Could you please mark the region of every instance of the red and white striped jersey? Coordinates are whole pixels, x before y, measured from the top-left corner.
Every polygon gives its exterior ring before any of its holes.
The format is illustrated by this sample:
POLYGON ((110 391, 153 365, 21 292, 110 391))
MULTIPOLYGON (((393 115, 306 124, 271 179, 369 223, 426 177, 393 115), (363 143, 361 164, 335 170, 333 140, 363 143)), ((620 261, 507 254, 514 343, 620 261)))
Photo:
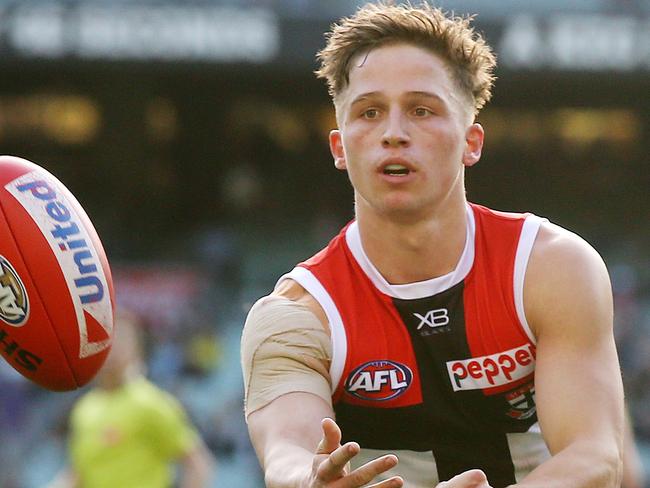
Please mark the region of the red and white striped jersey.
POLYGON ((345 440, 356 440, 365 450, 357 461, 361 462, 384 452, 398 452, 401 464, 394 470, 405 478, 407 487, 432 486, 470 468, 482 468, 495 488, 513 484, 549 456, 537 426, 534 380, 536 342, 524 315, 523 284, 527 263, 542 219, 534 215, 497 212, 475 204, 467 204, 467 237, 463 253, 454 271, 444 276, 412 284, 390 285, 364 254, 356 221, 349 224, 323 250, 282 277, 296 280, 319 302, 327 316, 331 330, 333 349, 331 368, 333 406, 345 440))

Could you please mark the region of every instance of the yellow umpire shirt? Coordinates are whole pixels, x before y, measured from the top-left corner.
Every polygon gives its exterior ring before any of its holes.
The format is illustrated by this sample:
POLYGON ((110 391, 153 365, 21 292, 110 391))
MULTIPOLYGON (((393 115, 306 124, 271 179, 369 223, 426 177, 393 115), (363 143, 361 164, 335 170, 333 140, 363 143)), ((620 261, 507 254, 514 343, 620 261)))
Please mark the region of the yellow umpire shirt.
POLYGON ((70 452, 71 464, 79 479, 79 485, 83 488, 166 488, 171 486, 173 481, 173 463, 193 448, 198 439, 198 435, 189 422, 179 403, 169 394, 163 391, 142 376, 115 390, 95 389, 84 395, 75 406, 71 414, 70 452))

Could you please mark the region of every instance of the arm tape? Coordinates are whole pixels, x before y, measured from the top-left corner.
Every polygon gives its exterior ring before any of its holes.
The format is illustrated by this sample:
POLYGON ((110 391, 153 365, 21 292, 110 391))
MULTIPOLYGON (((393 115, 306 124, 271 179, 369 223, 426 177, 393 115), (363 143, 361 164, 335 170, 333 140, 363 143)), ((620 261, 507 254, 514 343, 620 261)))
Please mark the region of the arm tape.
POLYGON ((286 298, 277 296, 269 296, 261 299, 254 305, 248 315, 243 331, 241 345, 241 357, 245 391, 245 416, 265 406, 280 396, 291 392, 305 392, 314 394, 322 398, 331 405, 331 381, 329 370, 332 354, 331 340, 324 326, 309 308, 286 298))

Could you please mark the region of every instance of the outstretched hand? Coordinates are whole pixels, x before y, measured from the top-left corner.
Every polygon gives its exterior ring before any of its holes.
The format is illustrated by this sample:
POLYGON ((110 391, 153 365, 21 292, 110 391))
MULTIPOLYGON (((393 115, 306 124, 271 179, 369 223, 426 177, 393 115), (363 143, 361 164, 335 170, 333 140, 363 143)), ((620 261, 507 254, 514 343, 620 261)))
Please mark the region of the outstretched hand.
POLYGON ((439 483, 435 488, 491 488, 483 471, 477 469, 473 469, 462 473, 447 481, 439 483))
MULTIPOLYGON (((356 442, 351 442, 341 445, 341 430, 332 419, 326 418, 321 423, 323 435, 313 459, 309 488, 359 488, 370 482, 378 475, 396 466, 398 462, 397 456, 391 454, 385 455, 371 461, 350 472, 349 461, 360 452, 360 447, 356 442)), ((371 485, 367 488, 399 488, 403 486, 403 480, 398 476, 371 485)), ((452 485, 448 488, 455 488, 456 485, 452 485)), ((476 485, 477 488, 482 488, 482 485, 476 485)))

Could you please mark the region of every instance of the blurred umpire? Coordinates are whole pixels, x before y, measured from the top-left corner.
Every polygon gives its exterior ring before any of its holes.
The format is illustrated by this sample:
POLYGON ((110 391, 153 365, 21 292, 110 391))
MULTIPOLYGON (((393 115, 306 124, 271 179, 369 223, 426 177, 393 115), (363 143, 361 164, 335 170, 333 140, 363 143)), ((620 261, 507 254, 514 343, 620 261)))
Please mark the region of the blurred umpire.
POLYGON ((178 467, 178 486, 185 488, 207 487, 213 471, 213 459, 177 400, 145 378, 137 317, 125 311, 119 311, 116 318, 115 337, 111 352, 96 380, 96 387, 81 397, 72 410, 70 421, 69 456, 70 465, 48 488, 130 488, 163 488, 174 486, 175 468, 178 467))

